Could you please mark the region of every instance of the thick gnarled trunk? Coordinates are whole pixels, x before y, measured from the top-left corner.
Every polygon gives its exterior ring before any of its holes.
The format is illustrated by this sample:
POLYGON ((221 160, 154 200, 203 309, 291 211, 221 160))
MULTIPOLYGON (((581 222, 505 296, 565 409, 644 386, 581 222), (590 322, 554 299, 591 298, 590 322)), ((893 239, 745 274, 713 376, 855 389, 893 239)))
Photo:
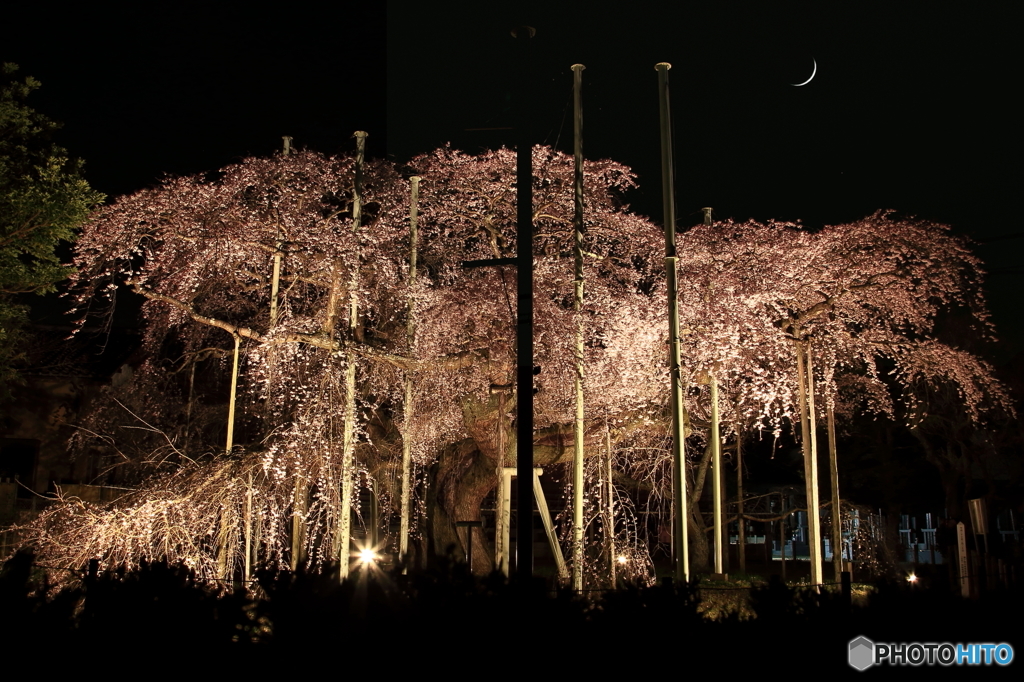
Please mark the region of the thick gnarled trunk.
MULTIPOLYGON (((428 557, 447 556, 463 561, 466 557, 465 529, 460 532, 455 525, 459 521, 482 521, 481 505, 497 484, 495 462, 481 453, 474 441, 467 439, 444 450, 431 470, 432 480, 427 498, 429 531, 428 557)), ((486 575, 494 569, 493 550, 482 529, 472 529, 473 555, 473 572, 486 575)))

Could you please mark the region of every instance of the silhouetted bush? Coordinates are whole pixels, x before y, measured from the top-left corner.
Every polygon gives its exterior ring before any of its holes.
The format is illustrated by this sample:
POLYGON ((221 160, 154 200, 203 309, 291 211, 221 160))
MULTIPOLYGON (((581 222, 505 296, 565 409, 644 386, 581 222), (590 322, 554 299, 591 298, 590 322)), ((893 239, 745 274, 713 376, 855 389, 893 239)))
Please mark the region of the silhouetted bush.
POLYGON ((879 586, 865 607, 850 607, 838 593, 790 587, 777 580, 751 590, 750 603, 755 619, 743 620, 736 614, 714 622, 701 617, 698 585, 665 581, 653 587, 633 586, 587 598, 563 589, 553 591, 543 580, 511 585, 499 574, 475 578, 463 564, 445 560, 429 571, 384 572, 375 567, 357 569, 345 583, 339 583, 336 566, 324 573, 261 572, 251 593, 202 584, 190 569, 161 561, 107 571, 50 595, 44 572, 33 568, 33 556, 23 551, 7 561, 0 573, 0 610, 9 647, 45 644, 57 651, 99 654, 124 662, 172 656, 213 655, 221 666, 258 671, 271 660, 330 661, 348 671, 397 672, 409 666, 488 666, 499 671, 511 665, 512 655, 555 657, 554 665, 603 674, 645 665, 662 657, 711 657, 732 671, 771 670, 771 661, 820 661, 827 669, 846 668, 847 642, 861 634, 875 641, 1011 642, 1019 636, 1009 617, 1022 600, 1012 593, 965 601, 942 588, 894 583, 879 586))

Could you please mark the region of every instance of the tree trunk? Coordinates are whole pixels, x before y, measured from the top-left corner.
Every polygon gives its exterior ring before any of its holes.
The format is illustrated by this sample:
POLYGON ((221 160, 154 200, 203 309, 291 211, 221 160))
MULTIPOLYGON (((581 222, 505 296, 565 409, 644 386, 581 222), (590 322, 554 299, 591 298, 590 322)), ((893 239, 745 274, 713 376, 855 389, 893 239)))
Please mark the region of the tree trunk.
POLYGON ((699 509, 698 505, 690 506, 689 522, 689 552, 690 567, 692 572, 708 572, 710 568, 710 548, 708 534, 708 528, 699 509))
MULTIPOLYGON (((428 518, 432 555, 451 555, 458 560, 465 560, 466 552, 464 537, 460 537, 455 524, 459 521, 478 521, 482 520, 481 503, 496 486, 495 462, 480 452, 474 441, 467 439, 444 449, 434 468, 434 480, 428 500, 428 518)), ((478 574, 486 574, 494 570, 493 549, 480 529, 472 529, 474 572, 478 574)))
POLYGON ((688 492, 689 528, 692 532, 689 533, 690 567, 693 571, 708 571, 710 567, 710 547, 706 523, 700 511, 699 503, 705 486, 706 476, 711 460, 713 452, 712 444, 709 440, 699 466, 695 483, 691 489, 688 478, 686 479, 688 492))

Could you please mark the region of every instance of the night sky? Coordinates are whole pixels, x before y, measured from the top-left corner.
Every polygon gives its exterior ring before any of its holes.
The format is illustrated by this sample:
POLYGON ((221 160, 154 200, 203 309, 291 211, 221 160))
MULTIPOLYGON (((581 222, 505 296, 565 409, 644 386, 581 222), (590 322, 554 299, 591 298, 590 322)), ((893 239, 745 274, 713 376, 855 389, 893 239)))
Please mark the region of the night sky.
MULTIPOLYGON (((512 126, 515 52, 509 28, 523 22, 538 29, 532 42, 538 140, 572 153, 572 63, 584 63, 584 154, 623 161, 639 174, 640 189, 628 198, 638 212, 662 220, 656 62, 669 61, 676 159, 677 214, 681 228, 701 221, 701 206, 713 206, 716 218, 801 220, 810 227, 853 221, 884 207, 954 226, 955 231, 985 242, 976 249, 988 264, 990 297, 1001 332, 1022 347, 1024 326, 1016 322, 1022 240, 1005 238, 1022 234, 1018 206, 1021 140, 1011 93, 1020 80, 1015 13, 1007 4, 1000 9, 919 3, 627 3, 613 16, 592 3, 546 3, 522 10, 504 9, 497 3, 445 14, 429 3, 390 3, 388 17, 388 150, 400 160, 448 142, 467 151, 515 141, 513 131, 466 131, 471 128, 512 126), (816 61, 817 73, 807 86, 793 87, 809 76, 816 61)), ((1011 346, 999 354, 1004 360, 1017 348, 1011 346)))
POLYGON ((111 197, 152 185, 163 175, 213 170, 251 154, 266 155, 280 148, 282 135, 292 135, 297 145, 333 154, 350 150, 352 130, 368 130, 368 153, 401 162, 448 142, 469 152, 513 142, 513 131, 466 131, 511 126, 516 58, 510 28, 523 22, 538 29, 531 46, 537 140, 571 152, 571 64, 584 63, 585 154, 624 162, 639 174, 640 189, 627 198, 636 210, 661 221, 656 62, 669 61, 675 136, 679 222, 682 227, 699 222, 703 206, 713 206, 716 218, 801 220, 811 227, 853 220, 884 207, 948 224, 981 242, 977 250, 988 264, 991 303, 1002 335, 1014 343, 1001 356, 1024 346, 1024 326, 1015 321, 1022 229, 1015 200, 1021 186, 1021 138, 1011 97, 1020 75, 1013 5, 965 7, 912 2, 890 4, 628 3, 613 15, 589 3, 441 3, 405 2, 318 5, 274 2, 269 10, 202 3, 144 4, 127 11, 78 6, 58 13, 40 2, 6 10, 0 60, 17 63, 44 84, 30 101, 35 108, 66 124, 57 141, 85 161, 89 182, 111 197), (818 70, 810 84, 794 87, 809 76, 815 62, 818 70))
POLYGON ((360 128, 369 131, 369 153, 383 155, 386 101, 385 11, 382 3, 312 5, 304 2, 272 3, 260 7, 213 3, 178 2, 174 3, 140 3, 130 9, 99 9, 91 2, 56 11, 42 3, 21 3, 19 8, 3 12, 6 25, 0 48, 0 59, 19 64, 21 75, 33 75, 44 85, 28 100, 36 109, 65 124, 58 141, 74 155, 86 160, 87 179, 100 191, 113 196, 151 186, 164 174, 182 175, 216 169, 250 155, 268 155, 281 148, 281 136, 291 135, 298 146, 336 154, 353 148, 352 133, 360 128))

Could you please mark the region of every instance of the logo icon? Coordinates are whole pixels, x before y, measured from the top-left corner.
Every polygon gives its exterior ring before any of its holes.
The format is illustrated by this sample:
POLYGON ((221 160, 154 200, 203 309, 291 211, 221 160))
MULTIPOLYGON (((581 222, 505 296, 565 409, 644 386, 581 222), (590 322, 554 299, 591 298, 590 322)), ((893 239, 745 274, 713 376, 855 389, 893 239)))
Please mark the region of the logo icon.
POLYGON ((848 661, 850 666, 860 671, 865 670, 873 664, 874 656, 874 643, 865 637, 861 636, 849 642, 848 661))

